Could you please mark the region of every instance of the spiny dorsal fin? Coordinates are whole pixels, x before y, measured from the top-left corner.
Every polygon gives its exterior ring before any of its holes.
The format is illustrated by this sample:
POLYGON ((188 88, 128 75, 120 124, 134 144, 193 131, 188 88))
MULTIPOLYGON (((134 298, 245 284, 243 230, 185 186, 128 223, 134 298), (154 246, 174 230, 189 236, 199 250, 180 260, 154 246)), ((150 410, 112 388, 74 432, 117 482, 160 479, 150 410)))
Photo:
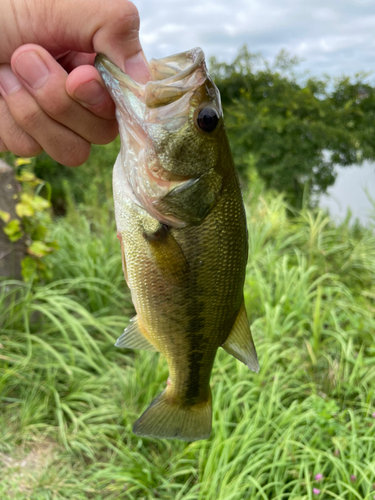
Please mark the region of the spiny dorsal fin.
POLYGON ((131 321, 130 325, 126 328, 124 332, 117 340, 115 344, 116 348, 117 347, 132 349, 139 349, 151 351, 158 351, 144 335, 141 330, 139 326, 139 321, 136 315, 131 321))
POLYGON ((253 371, 257 372, 260 370, 255 347, 251 333, 245 307, 243 302, 240 310, 233 327, 227 339, 222 346, 227 352, 249 367, 253 371))

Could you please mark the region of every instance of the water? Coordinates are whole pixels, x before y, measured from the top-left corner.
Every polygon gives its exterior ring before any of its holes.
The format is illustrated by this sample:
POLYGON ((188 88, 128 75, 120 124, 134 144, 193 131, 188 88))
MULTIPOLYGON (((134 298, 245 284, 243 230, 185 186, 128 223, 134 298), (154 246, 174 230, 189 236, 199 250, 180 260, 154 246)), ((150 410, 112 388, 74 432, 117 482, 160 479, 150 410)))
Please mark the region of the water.
POLYGON ((353 215, 353 220, 357 217, 362 224, 368 225, 375 214, 375 209, 370 200, 369 196, 375 200, 375 163, 366 162, 360 167, 356 166, 348 167, 338 167, 336 171, 338 173, 335 185, 328 189, 327 195, 321 195, 319 205, 328 209, 330 214, 337 222, 342 221, 346 216, 349 208, 353 215))

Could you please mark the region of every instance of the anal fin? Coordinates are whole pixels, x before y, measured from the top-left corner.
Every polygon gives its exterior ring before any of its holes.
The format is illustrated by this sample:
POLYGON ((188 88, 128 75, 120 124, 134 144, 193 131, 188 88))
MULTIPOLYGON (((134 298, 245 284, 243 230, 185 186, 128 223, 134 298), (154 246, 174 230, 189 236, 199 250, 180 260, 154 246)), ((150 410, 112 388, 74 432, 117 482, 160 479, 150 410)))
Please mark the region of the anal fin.
POLYGON ((259 370, 259 365, 256 351, 253 339, 251 333, 245 307, 243 302, 233 327, 227 339, 221 347, 240 361, 246 365, 253 371, 258 372, 259 370))
POLYGON ((132 349, 138 349, 152 351, 157 352, 157 350, 146 337, 145 337, 140 328, 139 323, 137 316, 131 320, 130 325, 126 328, 124 332, 117 340, 115 344, 116 347, 132 349))

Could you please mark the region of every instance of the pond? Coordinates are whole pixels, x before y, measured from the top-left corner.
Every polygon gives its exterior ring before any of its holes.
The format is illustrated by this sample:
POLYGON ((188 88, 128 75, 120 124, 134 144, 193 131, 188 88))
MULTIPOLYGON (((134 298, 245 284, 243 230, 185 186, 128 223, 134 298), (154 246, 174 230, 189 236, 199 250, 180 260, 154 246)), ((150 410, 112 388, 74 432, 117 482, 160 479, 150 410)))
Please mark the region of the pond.
POLYGON ((375 221, 375 163, 365 162, 362 166, 342 167, 337 167, 337 178, 335 183, 332 187, 328 189, 327 195, 321 195, 319 203, 320 206, 328 209, 331 216, 338 222, 343 220, 346 216, 349 209, 352 212, 353 222, 357 217, 361 223, 367 226, 375 221), (372 203, 371 198, 374 200, 372 203))

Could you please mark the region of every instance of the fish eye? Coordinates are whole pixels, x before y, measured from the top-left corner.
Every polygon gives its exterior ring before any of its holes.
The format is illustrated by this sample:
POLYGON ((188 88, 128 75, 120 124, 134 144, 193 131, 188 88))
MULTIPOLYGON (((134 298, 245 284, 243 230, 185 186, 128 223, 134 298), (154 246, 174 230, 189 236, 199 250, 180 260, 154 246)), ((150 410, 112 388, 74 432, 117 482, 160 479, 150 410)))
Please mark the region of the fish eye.
POLYGON ((219 119, 217 112, 214 108, 208 107, 203 107, 199 112, 197 118, 197 124, 202 131, 210 133, 214 131, 218 125, 219 119))

